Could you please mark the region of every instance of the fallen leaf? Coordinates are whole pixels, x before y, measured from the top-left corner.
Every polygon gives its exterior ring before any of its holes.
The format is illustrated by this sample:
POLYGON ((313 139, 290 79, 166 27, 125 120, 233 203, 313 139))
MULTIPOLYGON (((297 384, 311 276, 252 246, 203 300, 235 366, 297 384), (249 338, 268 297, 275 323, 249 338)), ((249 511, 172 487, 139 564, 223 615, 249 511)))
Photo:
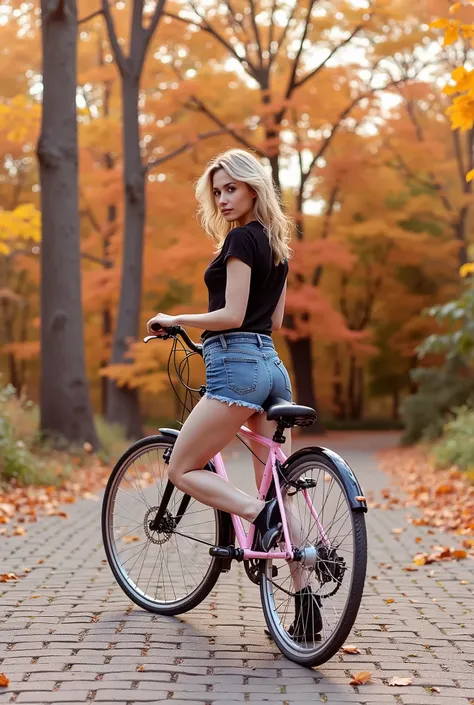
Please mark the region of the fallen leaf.
POLYGON ((453 551, 452 552, 453 557, 459 560, 467 558, 467 551, 463 549, 457 549, 453 551))
POLYGON ((136 668, 136 671, 142 672, 145 671, 145 667, 142 663, 142 665, 138 665, 136 668))
POLYGON ((41 595, 31 595, 29 599, 34 599, 41 598, 41 595))
POLYGON ((349 685, 355 686, 362 685, 370 681, 372 676, 371 672, 365 671, 361 671, 353 675, 349 685))
POLYGON ((15 527, 12 533, 15 535, 22 536, 26 534, 26 529, 23 527, 15 527))
POLYGON ((423 538, 418 536, 416 537, 415 538, 415 542, 417 543, 421 543, 423 539, 421 539, 423 538))
POLYGON ((406 686, 411 685, 411 684, 413 680, 411 677, 402 677, 394 676, 389 682, 390 687, 391 686, 406 686))
POLYGON ((469 584, 469 581, 465 580, 461 580, 460 583, 461 585, 465 585, 469 584))
POLYGON ((346 654, 359 654, 361 653, 359 649, 354 645, 348 645, 342 647, 342 651, 346 654))
POLYGON ((411 566, 402 567, 405 572, 415 572, 419 569, 418 568, 411 566))
MULTIPOLYGON (((462 544, 463 548, 470 550, 474 548, 474 488, 469 473, 461 472, 456 466, 443 470, 435 468, 429 449, 420 447, 389 449, 378 453, 381 468, 404 490, 406 498, 402 498, 399 506, 405 508, 416 507, 417 516, 407 516, 407 520, 415 526, 429 526, 427 534, 451 532, 466 536, 462 544)), ((453 560, 461 560, 461 554, 457 557, 454 550, 446 550, 445 546, 443 550, 435 549, 434 555, 427 556, 426 563, 453 560)), ((383 489, 382 496, 388 499, 390 493, 383 489)), ((415 543, 421 543, 417 538, 415 543)))
POLYGON ((440 693, 441 691, 439 687, 434 686, 430 687, 430 689, 432 692, 440 693))
POLYGON ((123 542, 127 544, 141 540, 140 539, 140 537, 135 535, 131 535, 127 536, 124 536, 122 540, 123 540, 123 542))
POLYGON ((14 581, 19 579, 17 575, 14 573, 5 573, 1 575, 0 576, 0 582, 5 583, 5 582, 14 581))
POLYGON ((44 559, 40 559, 35 562, 39 565, 44 563, 44 559))
POLYGON ((8 687, 8 686, 10 682, 8 678, 6 677, 4 673, 0 673, 0 687, 8 687))
POLYGON ((428 558, 426 554, 424 553, 419 553, 414 556, 413 561, 416 565, 421 566, 425 565, 427 562, 428 558))
POLYGON ((394 598, 389 598, 384 601, 388 604, 394 603, 395 602, 394 598))
POLYGON ((392 533, 396 535, 399 535, 406 529, 402 528, 393 528, 392 531, 392 533))

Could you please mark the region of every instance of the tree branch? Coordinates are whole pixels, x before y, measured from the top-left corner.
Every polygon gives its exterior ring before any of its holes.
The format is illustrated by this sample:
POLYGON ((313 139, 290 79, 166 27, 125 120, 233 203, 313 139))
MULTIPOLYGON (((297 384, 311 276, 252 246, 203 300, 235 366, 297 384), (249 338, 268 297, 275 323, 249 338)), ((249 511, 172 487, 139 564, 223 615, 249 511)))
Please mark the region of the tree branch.
MULTIPOLYGON (((291 10, 291 12, 286 24, 278 40, 278 45, 276 50, 273 54, 270 48, 271 40, 269 45, 270 59, 269 57, 268 69, 270 70, 282 47, 286 38, 286 36, 290 28, 292 20, 296 11, 298 4, 299 3, 295 2, 291 10)), ((272 11, 272 19, 276 4, 276 0, 274 0, 272 11)), ((270 29, 271 37, 273 37, 273 26, 273 22, 270 29)))
POLYGON ((130 71, 129 70, 126 59, 118 41, 113 18, 110 9, 108 0, 102 0, 102 10, 105 20, 108 32, 109 40, 114 54, 115 60, 122 76, 130 71))
POLYGON ((204 31, 208 32, 218 40, 242 65, 246 63, 253 78, 257 79, 257 70, 246 54, 245 58, 239 56, 235 50, 210 24, 195 8, 191 1, 190 3, 195 12, 204 24, 199 24, 194 21, 169 12, 164 12, 163 15, 176 19, 187 24, 193 24, 199 26, 204 31))
POLYGON ((153 160, 144 165, 144 171, 146 173, 167 161, 190 149, 195 146, 197 142, 202 140, 207 139, 224 134, 228 131, 224 129, 220 129, 197 135, 195 140, 192 140, 186 143, 169 153, 153 160))
POLYGON ((295 82, 294 87, 295 89, 301 87, 305 83, 316 75, 327 63, 334 55, 337 51, 350 42, 363 27, 365 25, 358 25, 349 37, 340 44, 333 49, 322 63, 314 69, 308 74, 300 80, 295 82))
POLYGON ((100 9, 90 14, 85 17, 78 20, 77 24, 80 25, 87 22, 97 16, 102 15, 104 14, 102 9, 100 9))
POLYGON ((294 59, 291 73, 285 95, 286 99, 290 98, 293 91, 297 85, 296 75, 299 67, 299 64, 309 26, 310 19, 312 10, 316 0, 309 0, 308 10, 304 22, 304 27, 298 50, 295 59, 294 59))
POLYGON ((212 111, 196 96, 192 96, 192 98, 199 107, 201 111, 223 129, 227 131, 231 136, 248 149, 253 150, 262 158, 266 158, 267 157, 266 153, 261 150, 236 132, 236 131, 226 124, 212 111))
POLYGON ((262 45, 260 32, 257 24, 256 19, 255 5, 254 0, 249 0, 250 7, 251 13, 251 20, 255 35, 257 46, 257 54, 259 59, 260 69, 263 70, 263 64, 262 45))
POLYGON ((163 12, 166 0, 159 0, 155 9, 155 11, 148 27, 146 31, 146 35, 144 51, 144 55, 146 55, 147 49, 160 20, 164 13, 163 12))

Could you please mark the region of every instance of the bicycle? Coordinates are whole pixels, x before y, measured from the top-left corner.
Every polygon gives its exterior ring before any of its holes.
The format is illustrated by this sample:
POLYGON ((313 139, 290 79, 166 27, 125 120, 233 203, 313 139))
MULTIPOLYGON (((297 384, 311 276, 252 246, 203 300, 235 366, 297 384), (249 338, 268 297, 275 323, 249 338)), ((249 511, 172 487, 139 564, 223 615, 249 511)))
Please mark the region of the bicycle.
MULTIPOLYGON (((268 399, 264 406, 268 418, 278 423, 272 439, 264 438, 242 425, 239 434, 270 448, 258 495, 262 499, 278 498, 282 520, 282 534, 279 544, 266 553, 253 550, 254 526, 246 533, 241 518, 213 509, 178 491, 167 478, 166 467, 179 431, 171 428, 159 428, 159 434, 143 438, 130 446, 117 461, 106 486, 102 509, 102 534, 107 558, 116 580, 127 596, 141 608, 161 615, 179 615, 199 605, 210 593, 221 573, 229 571, 233 561, 242 562, 251 581, 259 586, 262 606, 269 634, 284 655, 303 666, 312 667, 326 662, 341 648, 352 628, 360 606, 366 573, 367 545, 365 522, 366 501, 352 469, 338 454, 324 447, 305 447, 286 457, 281 448, 286 428, 308 425, 316 420, 314 409, 277 399, 268 399), (293 597, 301 582, 312 588, 321 616, 321 629, 308 640, 305 630, 287 622, 312 619, 312 615, 296 615, 293 597)), ((179 325, 158 336, 147 336, 144 341, 173 337, 173 342, 168 363, 168 373, 171 384, 170 361, 173 354, 179 379, 189 392, 205 395, 205 386, 193 390, 182 378, 182 365, 176 365, 176 349, 179 335, 187 346, 185 364, 193 354, 202 355, 202 345, 194 343, 179 325)), ((228 479, 220 452, 206 465, 206 469, 228 479)))

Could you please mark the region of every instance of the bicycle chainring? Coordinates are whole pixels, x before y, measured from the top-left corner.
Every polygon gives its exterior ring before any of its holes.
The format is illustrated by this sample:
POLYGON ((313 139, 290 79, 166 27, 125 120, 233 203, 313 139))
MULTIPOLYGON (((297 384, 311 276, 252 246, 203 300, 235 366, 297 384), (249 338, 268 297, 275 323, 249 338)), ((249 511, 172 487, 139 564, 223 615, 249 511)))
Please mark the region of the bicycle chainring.
POLYGON ((260 559, 249 559, 243 561, 245 570, 247 575, 252 582, 257 585, 260 585, 261 574, 260 559))

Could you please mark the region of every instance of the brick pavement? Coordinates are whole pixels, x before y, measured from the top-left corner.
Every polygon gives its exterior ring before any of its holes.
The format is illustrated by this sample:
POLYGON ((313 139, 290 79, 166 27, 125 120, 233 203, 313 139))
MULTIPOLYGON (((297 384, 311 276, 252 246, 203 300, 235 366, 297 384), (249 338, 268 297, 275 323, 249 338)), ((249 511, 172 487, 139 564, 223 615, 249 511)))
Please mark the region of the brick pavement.
MULTIPOLYGON (((0 538, 0 572, 32 570, 16 583, 0 584, 0 670, 10 678, 10 687, 0 690, 0 703, 101 703, 139 704, 170 700, 175 703, 225 705, 244 702, 269 702, 279 705, 329 704, 454 705, 474 704, 474 627, 472 595, 474 580, 472 560, 422 566, 415 572, 404 572, 414 553, 436 543, 456 545, 456 536, 428 535, 426 528, 406 524, 404 509, 385 511, 373 508, 367 516, 369 540, 369 566, 363 605, 349 641, 359 647, 360 655, 338 655, 318 669, 307 670, 285 659, 264 634, 258 588, 249 582, 241 566, 235 563, 230 573, 222 575, 212 595, 193 611, 176 618, 154 616, 137 608, 118 588, 105 561, 99 528, 100 502, 89 500, 68 507, 69 519, 53 517, 28 526, 26 537, 0 538), (350 674, 364 670, 372 671, 372 683, 357 687, 349 686, 350 674), (412 686, 390 687, 387 682, 394 676, 413 677, 412 686), (406 528, 400 536, 391 532, 397 526, 406 528), (415 536, 422 536, 422 543, 415 544, 415 536)), ((366 492, 391 485, 378 468, 371 452, 396 440, 392 434, 331 435, 323 441, 345 456, 354 468, 366 492)), ((242 476, 242 457, 227 451, 232 477, 242 476)))

